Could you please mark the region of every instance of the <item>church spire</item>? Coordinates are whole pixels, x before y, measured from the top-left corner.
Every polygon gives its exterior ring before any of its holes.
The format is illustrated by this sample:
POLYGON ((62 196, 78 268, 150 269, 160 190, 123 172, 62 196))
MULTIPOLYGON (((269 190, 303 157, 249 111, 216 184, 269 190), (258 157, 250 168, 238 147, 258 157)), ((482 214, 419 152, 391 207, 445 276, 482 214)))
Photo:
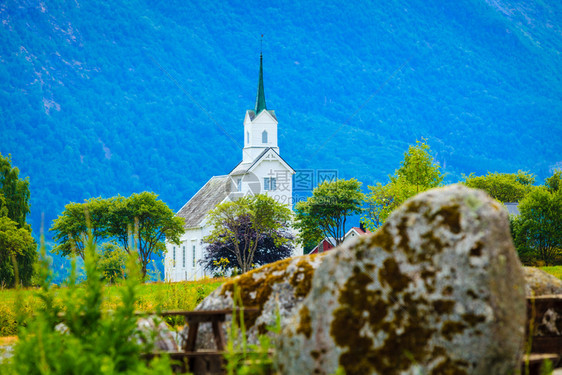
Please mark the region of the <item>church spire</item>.
POLYGON ((267 109, 266 106, 264 87, 263 80, 263 56, 260 50, 260 62, 259 77, 258 88, 255 107, 255 112, 257 116, 262 110, 267 109))

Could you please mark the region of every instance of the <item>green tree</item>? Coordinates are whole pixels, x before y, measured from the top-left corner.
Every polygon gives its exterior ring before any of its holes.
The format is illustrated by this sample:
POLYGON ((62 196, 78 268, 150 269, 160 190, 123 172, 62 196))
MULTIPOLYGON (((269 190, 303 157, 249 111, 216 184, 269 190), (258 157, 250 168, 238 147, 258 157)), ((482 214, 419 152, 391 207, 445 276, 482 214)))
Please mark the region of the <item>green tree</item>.
POLYGON ((95 244, 100 243, 108 234, 108 211, 111 200, 99 198, 92 198, 83 203, 78 203, 72 202, 66 205, 64 210, 58 218, 54 220, 50 230, 54 232, 53 240, 58 243, 53 247, 53 251, 63 256, 68 256, 77 255, 84 259, 84 250, 90 234, 95 244))
POLYGON ((19 168, 11 166, 11 156, 4 157, 0 153, 0 196, 5 197, 0 202, 0 208, 5 207, 7 210, 6 216, 17 223, 19 228, 27 228, 31 233, 31 228, 26 222, 26 216, 30 211, 29 198, 30 200, 29 179, 19 179, 19 168))
POLYGON ((313 191, 313 195, 305 201, 298 202, 295 207, 296 220, 295 226, 299 231, 299 240, 303 245, 312 241, 317 242, 326 237, 333 237, 337 245, 341 243, 346 232, 346 221, 349 216, 358 214, 362 212, 361 207, 365 199, 364 195, 361 191, 361 183, 353 178, 348 180, 342 179, 334 181, 326 181, 316 187, 313 191))
POLYGON ((100 246, 101 250, 98 267, 102 274, 103 279, 110 283, 114 283, 125 278, 125 272, 128 256, 127 251, 121 247, 113 243, 105 243, 100 246))
POLYGON ((409 198, 419 193, 441 185, 444 177, 440 170, 440 165, 436 163, 431 155, 429 146, 422 138, 422 141, 417 141, 415 146, 409 146, 408 151, 404 153, 404 159, 401 163, 401 167, 395 171, 394 176, 389 176, 390 182, 384 185, 378 183, 373 186, 369 186, 369 193, 366 200, 367 206, 365 211, 365 215, 362 220, 370 230, 374 230, 384 223, 392 211, 409 198))
POLYGON ((469 187, 484 190, 495 199, 503 203, 514 202, 518 202, 524 198, 534 187, 535 177, 528 172, 523 171, 519 171, 515 174, 501 173, 496 172, 488 174, 484 176, 476 176, 472 173, 468 176, 463 175, 465 180, 463 183, 469 187))
POLYGON ((24 228, 19 228, 17 223, 6 216, 0 216, 0 284, 5 287, 14 287, 16 282, 16 271, 18 280, 25 286, 30 286, 33 271, 33 265, 37 258, 36 244, 29 231, 24 228))
POLYGON ((256 253, 259 249, 259 244, 267 240, 271 240, 278 247, 285 245, 290 241, 290 237, 286 236, 284 232, 289 228, 292 214, 289 208, 266 195, 259 194, 255 196, 246 196, 232 202, 225 202, 217 206, 209 215, 209 223, 213 228, 211 234, 203 239, 205 243, 227 249, 234 257, 240 270, 245 273, 253 268, 256 253))
POLYGON ((16 167, 12 168, 10 157, 3 157, 0 153, 0 284, 9 287, 13 287, 18 279, 21 284, 30 286, 33 272, 33 266, 37 259, 36 244, 31 235, 31 227, 26 222, 26 216, 29 211, 29 201, 30 195, 28 179, 23 180, 19 178, 19 171, 16 167))
POLYGON ((545 181, 545 186, 551 193, 555 193, 559 191, 562 186, 562 170, 556 170, 551 177, 547 178, 545 181))
POLYGON ((145 192, 125 197, 119 196, 106 199, 100 198, 93 198, 83 203, 71 203, 65 206, 65 211, 54 221, 50 230, 54 232, 54 238, 57 243, 54 249, 60 254, 64 256, 78 255, 84 257, 85 243, 91 234, 94 243, 99 244, 104 241, 116 241, 121 247, 129 252, 133 250, 138 252, 143 277, 146 277, 147 266, 153 255, 160 255, 166 247, 164 243, 166 239, 179 245, 179 238, 183 232, 183 219, 174 216, 173 211, 153 193, 145 192))
POLYGON ((520 203, 518 207, 520 213, 519 217, 515 218, 512 227, 515 236, 514 241, 520 253, 530 253, 548 265, 554 264, 562 250, 562 193, 559 189, 556 193, 552 193, 545 187, 538 187, 529 193, 520 203))
POLYGON ((165 249, 165 240, 180 245, 180 236, 184 233, 183 224, 183 219, 175 216, 173 212, 156 194, 149 192, 143 192, 138 194, 134 194, 127 198, 119 197, 110 198, 108 205, 109 209, 107 222, 108 222, 106 237, 115 239, 121 246, 129 251, 134 249, 138 252, 143 278, 147 276, 147 266, 153 255, 161 255, 165 249), (131 235, 135 236, 131 244, 131 235))

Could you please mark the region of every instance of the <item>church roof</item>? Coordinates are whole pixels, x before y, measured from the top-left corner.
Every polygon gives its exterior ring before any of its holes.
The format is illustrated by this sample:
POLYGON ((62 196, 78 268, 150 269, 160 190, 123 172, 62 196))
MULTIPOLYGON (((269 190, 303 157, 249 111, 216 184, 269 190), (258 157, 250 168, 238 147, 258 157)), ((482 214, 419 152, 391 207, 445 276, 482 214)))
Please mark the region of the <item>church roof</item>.
MULTIPOLYGON (((248 110, 248 113, 251 121, 253 121, 257 116, 255 111, 253 110, 248 110)), ((277 122, 277 118, 274 110, 266 110, 266 112, 268 112, 277 122)))
POLYGON ((264 88, 263 79, 263 56, 260 52, 260 66, 259 75, 258 88, 255 107, 255 113, 258 114, 263 110, 267 110, 266 105, 264 88))
POLYGON ((201 223, 207 214, 219 204, 227 197, 230 190, 230 181, 229 176, 214 176, 180 209, 176 215, 185 219, 184 228, 198 227, 201 223))

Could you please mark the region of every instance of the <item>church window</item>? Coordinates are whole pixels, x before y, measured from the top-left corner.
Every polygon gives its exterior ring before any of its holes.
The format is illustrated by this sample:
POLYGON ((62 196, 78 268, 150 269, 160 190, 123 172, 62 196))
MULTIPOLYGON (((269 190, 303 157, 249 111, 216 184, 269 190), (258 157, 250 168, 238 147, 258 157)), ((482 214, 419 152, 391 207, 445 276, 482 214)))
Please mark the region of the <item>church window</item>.
POLYGON ((173 247, 173 267, 175 267, 176 255, 176 249, 177 248, 173 247))
POLYGON ((183 252, 182 263, 182 267, 185 268, 186 266, 186 249, 184 245, 183 247, 183 252))
POLYGON ((196 264, 196 246, 194 245, 192 246, 193 254, 193 268, 195 268, 196 264))
POLYGON ((268 143, 268 136, 267 131, 264 130, 262 133, 262 143, 268 143))
POLYGON ((242 179, 238 179, 237 182, 237 190, 240 192, 242 189, 242 179))
POLYGON ((246 143, 249 144, 250 142, 250 136, 248 130, 246 133, 246 143))
POLYGON ((267 177, 265 178, 264 179, 264 190, 268 191, 272 191, 276 190, 276 178, 272 177, 272 178, 267 177))

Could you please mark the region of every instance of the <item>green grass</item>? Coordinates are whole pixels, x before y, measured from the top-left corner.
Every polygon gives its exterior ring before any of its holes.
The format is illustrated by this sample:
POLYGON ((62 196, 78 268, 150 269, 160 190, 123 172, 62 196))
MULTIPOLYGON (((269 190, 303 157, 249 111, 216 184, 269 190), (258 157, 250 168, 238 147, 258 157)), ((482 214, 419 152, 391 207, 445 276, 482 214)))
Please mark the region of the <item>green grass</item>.
POLYGON ((560 279, 562 279, 562 266, 551 266, 547 267, 538 267, 542 270, 550 274, 551 274, 560 279))
MULTIPOLYGON (((209 294, 223 283, 224 279, 204 279, 197 281, 174 283, 149 283, 141 285, 137 305, 137 311, 153 311, 159 308, 163 310, 192 310, 209 294)), ((11 336, 17 334, 17 323, 15 319, 15 305, 18 294, 21 294, 23 309, 31 313, 40 306, 40 301, 36 296, 35 289, 26 289, 18 291, 13 289, 0 290, 0 336, 11 336)), ((119 302, 119 292, 120 285, 105 287, 105 294, 104 309, 113 310, 119 302)), ((58 301, 66 290, 63 286, 57 291, 58 301)), ((180 321, 169 320, 171 324, 181 324, 180 321)))

